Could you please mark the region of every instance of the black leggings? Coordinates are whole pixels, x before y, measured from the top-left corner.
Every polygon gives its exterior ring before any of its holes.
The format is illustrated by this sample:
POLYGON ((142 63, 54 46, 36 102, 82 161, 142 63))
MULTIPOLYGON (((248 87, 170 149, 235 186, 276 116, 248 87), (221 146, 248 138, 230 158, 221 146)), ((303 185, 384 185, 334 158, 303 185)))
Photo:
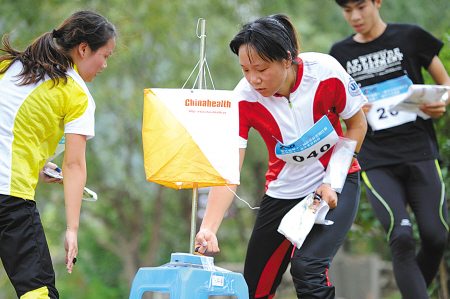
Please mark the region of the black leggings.
POLYGON ((368 196, 375 213, 387 234, 392 256, 394 273, 398 287, 404 299, 415 298, 413 299, 428 298, 427 289, 436 275, 446 246, 448 233, 447 216, 447 204, 444 196, 445 192, 444 185, 442 181, 438 164, 432 160, 414 162, 398 165, 382 167, 366 171, 362 175, 365 183, 368 196), (416 254, 416 242, 414 238, 410 216, 407 209, 408 204, 415 216, 421 241, 420 247, 416 254))
POLYGON ((355 218, 358 207, 360 194, 359 172, 357 173, 349 174, 341 194, 338 194, 338 206, 328 212, 326 219, 333 220, 334 224, 329 226, 321 225, 314 225, 311 231, 300 249, 296 249, 292 254, 293 245, 281 234, 277 230, 283 216, 293 207, 303 199, 289 200, 277 199, 264 195, 260 210, 258 214, 252 235, 249 242, 244 271, 244 276, 248 285, 250 298, 261 298, 266 299, 273 298, 289 263, 291 261, 291 271, 298 298, 313 298, 330 299, 335 298, 335 291, 328 279, 327 272, 333 258, 345 239, 355 218))

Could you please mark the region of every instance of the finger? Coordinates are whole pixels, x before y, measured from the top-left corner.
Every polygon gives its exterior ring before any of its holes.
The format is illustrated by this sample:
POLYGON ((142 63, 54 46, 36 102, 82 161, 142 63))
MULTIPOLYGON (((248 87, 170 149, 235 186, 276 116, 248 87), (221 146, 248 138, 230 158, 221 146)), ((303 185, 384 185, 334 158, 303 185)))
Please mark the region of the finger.
POLYGON ((203 236, 203 235, 198 234, 196 237, 196 242, 194 242, 200 246, 205 246, 203 245, 206 240, 205 239, 203 236))
POLYGON ((207 240, 211 238, 210 235, 205 232, 201 232, 197 234, 197 238, 196 238, 198 243, 203 247, 206 247, 207 245, 207 240))
POLYGON ((320 200, 318 198, 314 198, 313 203, 313 208, 316 209, 317 209, 320 204, 320 200))
POLYGON ((443 101, 436 101, 438 102, 428 103, 427 102, 426 106, 431 107, 445 107, 446 105, 447 104, 443 101))
POLYGON ((426 114, 434 118, 437 118, 443 115, 445 111, 436 111, 429 108, 425 108, 423 109, 421 108, 422 111, 426 114))
POLYGON ((439 112, 445 112, 446 110, 447 109, 443 106, 434 107, 430 106, 421 106, 419 107, 422 111, 439 112))
POLYGON ((365 104, 362 108, 364 113, 365 113, 369 112, 370 108, 371 110, 372 104, 373 103, 369 103, 365 104))
POLYGON ((67 262, 67 267, 66 267, 68 271, 68 274, 71 274, 73 272, 73 268, 75 265, 77 261, 77 258, 75 257, 74 256, 71 260, 70 258, 68 264, 67 262))
POLYGON ((62 179, 56 178, 55 178, 48 176, 47 181, 50 182, 60 182, 61 180, 62 179))
POLYGON ((212 244, 210 244, 204 252, 203 254, 206 256, 209 256, 213 257, 217 255, 220 251, 220 249, 216 246, 212 244))
POLYGON ((444 107, 432 107, 422 106, 418 108, 425 113, 429 114, 434 113, 441 113, 443 114, 446 110, 446 108, 444 107))
POLYGON ((72 261, 68 260, 66 268, 68 272, 68 274, 71 274, 73 269, 73 265, 72 261))
POLYGON ((338 200, 334 199, 332 201, 332 207, 330 208, 334 209, 337 205, 337 201, 338 200))
POLYGON ((195 254, 204 255, 204 252, 200 252, 200 248, 202 247, 196 247, 195 250, 195 254))
POLYGON ((200 244, 197 241, 194 246, 195 249, 194 252, 196 254, 204 255, 208 250, 208 246, 204 246, 200 244))
POLYGON ((62 173, 62 169, 55 164, 51 162, 47 162, 49 163, 46 163, 45 167, 52 169, 60 173, 61 171, 62 173))
POLYGON ((53 169, 54 169, 58 166, 54 163, 52 162, 47 162, 45 165, 45 167, 49 167, 53 169))

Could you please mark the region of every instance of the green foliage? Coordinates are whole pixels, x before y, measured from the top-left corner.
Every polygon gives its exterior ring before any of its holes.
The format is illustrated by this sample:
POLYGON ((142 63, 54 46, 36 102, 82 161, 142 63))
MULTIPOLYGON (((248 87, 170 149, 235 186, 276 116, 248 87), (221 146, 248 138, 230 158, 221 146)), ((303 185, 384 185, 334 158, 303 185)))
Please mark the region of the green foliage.
MULTIPOLYGON (((440 147, 440 152, 442 160, 440 164, 442 175, 445 183, 448 199, 448 191, 450 187, 450 142, 449 138, 450 134, 450 130, 448 125, 450 121, 450 113, 447 105, 447 112, 435 122, 438 140, 440 147)), ((444 254, 445 276, 440 272, 436 281, 436 286, 433 290, 432 294, 437 297, 441 293, 442 280, 446 280, 447 288, 450 284, 449 270, 450 268, 450 239, 444 254)), ((446 70, 450 71, 450 28, 447 28, 446 32, 442 36, 442 40, 444 41, 445 45, 439 56, 446 70)), ((429 75, 425 77, 427 84, 433 84, 433 82, 429 75)))
MULTIPOLYGON (((22 50, 38 36, 55 28, 74 11, 81 9, 92 9, 104 15, 116 25, 119 33, 115 53, 108 61, 108 68, 88 86, 96 102, 96 137, 88 142, 87 155, 88 175, 87 186, 99 194, 98 202, 83 202, 79 236, 79 260, 72 275, 65 271, 63 242, 65 227, 63 191, 60 185, 38 184, 36 199, 48 240, 57 275, 57 286, 63 298, 127 298, 131 281, 138 267, 162 265, 169 262, 171 252, 188 252, 192 190, 171 190, 146 181, 143 160, 141 133, 143 100, 143 89, 152 87, 181 88, 198 61, 200 44, 196 34, 198 18, 206 18, 206 56, 216 89, 233 89, 242 76, 237 59, 228 48, 228 43, 244 23, 258 17, 278 13, 287 13, 300 33, 302 51, 327 52, 332 44, 353 32, 342 16, 340 8, 331 0, 304 1, 284 0, 280 1, 264 0, 178 0, 162 1, 78 0, 71 1, 51 0, 25 0, 17 1, 1 0, 0 33, 12 32, 10 41, 14 47, 22 50)), ((383 2, 382 12, 389 22, 414 22, 447 41, 440 56, 446 68, 450 70, 448 0, 437 0, 430 6, 426 0, 398 0, 383 2)), ((218 234, 222 253, 215 258, 215 262, 240 262, 244 260, 247 244, 257 212, 250 209, 243 203, 236 199, 218 234)), ((251 132, 238 195, 254 206, 258 206, 264 192, 265 174, 267 170, 267 151, 263 142, 256 132, 251 132)), ((370 251, 387 252, 385 238, 363 191, 355 228, 347 242, 352 252, 370 251)), ((442 171, 448 187, 450 181, 448 170, 450 155, 450 147, 448 123, 450 116, 448 112, 436 125, 443 160, 442 171)), ((0 273, 0 298, 13 298, 14 292, 4 273, 0 273)), ((193 87, 193 78, 185 86, 193 87)))

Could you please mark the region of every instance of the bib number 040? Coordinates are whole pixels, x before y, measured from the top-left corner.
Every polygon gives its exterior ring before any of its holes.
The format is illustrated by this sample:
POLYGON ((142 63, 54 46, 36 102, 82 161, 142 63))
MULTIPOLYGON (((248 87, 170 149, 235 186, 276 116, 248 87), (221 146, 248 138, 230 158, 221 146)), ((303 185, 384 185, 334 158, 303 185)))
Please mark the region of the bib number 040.
MULTIPOLYGON (((313 150, 307 155, 306 159, 310 159, 313 158, 313 159, 317 158, 320 154, 315 150, 313 150)), ((296 155, 292 156, 292 158, 293 160, 300 163, 305 161, 305 157, 300 155, 296 155)), ((324 144, 319 150, 320 153, 322 154, 329 150, 331 147, 331 145, 329 144, 324 144)))

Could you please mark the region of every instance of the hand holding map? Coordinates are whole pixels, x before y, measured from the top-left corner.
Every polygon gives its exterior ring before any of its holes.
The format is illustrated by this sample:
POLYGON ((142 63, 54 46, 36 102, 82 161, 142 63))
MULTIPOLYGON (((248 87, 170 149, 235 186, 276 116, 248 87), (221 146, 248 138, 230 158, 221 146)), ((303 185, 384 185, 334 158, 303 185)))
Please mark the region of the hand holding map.
POLYGON ((428 85, 414 84, 409 86, 408 91, 405 95, 405 98, 395 105, 389 109, 392 111, 403 111, 412 112, 425 119, 431 118, 426 114, 418 108, 428 103, 432 103, 441 100, 450 88, 449 86, 437 85, 428 85))

